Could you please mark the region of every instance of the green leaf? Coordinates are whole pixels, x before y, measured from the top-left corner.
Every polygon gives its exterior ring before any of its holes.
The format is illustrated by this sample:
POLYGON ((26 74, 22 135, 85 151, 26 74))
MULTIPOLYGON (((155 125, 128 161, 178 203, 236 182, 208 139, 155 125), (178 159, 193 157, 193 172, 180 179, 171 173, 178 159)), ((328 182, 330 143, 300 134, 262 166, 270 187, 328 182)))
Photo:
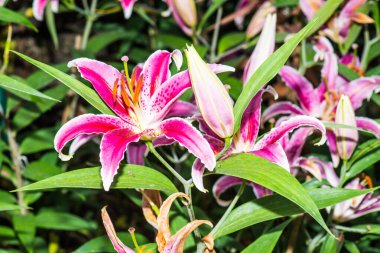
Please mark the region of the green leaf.
POLYGON ((299 0, 275 0, 274 5, 277 7, 288 7, 297 6, 299 4, 299 0))
POLYGON ((358 74, 346 66, 340 63, 338 65, 338 70, 340 74, 341 74, 349 80, 351 80, 349 81, 355 80, 359 78, 358 74))
POLYGON ((0 202, 0 212, 3 211, 19 210, 21 208, 17 205, 11 204, 10 203, 0 202))
POLYGON ((59 101, 55 99, 46 95, 15 79, 3 74, 0 74, 0 86, 11 93, 18 96, 22 98, 23 95, 27 94, 32 96, 35 97, 46 99, 54 101, 59 101))
POLYGON ((352 157, 349 161, 347 166, 349 170, 346 174, 344 182, 345 181, 354 177, 380 160, 380 140, 376 139, 377 140, 370 140, 360 145, 355 152, 352 157))
POLYGON ((114 115, 110 108, 104 103, 95 91, 73 77, 51 66, 38 61, 31 58, 21 53, 15 51, 11 51, 13 52, 25 60, 39 68, 48 74, 54 77, 61 82, 67 86, 82 97, 93 106, 102 113, 107 114, 114 115))
POLYGON ((242 253, 258 252, 263 253, 272 253, 274 248, 276 245, 282 234, 284 230, 287 226, 292 220, 289 220, 284 222, 272 229, 262 235, 241 252, 242 253))
POLYGON ((18 238, 23 246, 27 249, 27 252, 33 252, 33 246, 35 238, 36 229, 35 224, 35 217, 30 213, 29 213, 25 215, 18 214, 13 216, 12 219, 13 226, 18 238))
POLYGON ((62 169, 51 163, 47 162, 38 161, 34 161, 34 162, 28 164, 24 170, 23 172, 23 176, 28 179, 35 181, 42 180, 59 174, 62 173, 62 169))
POLYGON ((23 15, 17 12, 11 10, 4 7, 0 7, 0 21, 4 21, 10 23, 20 24, 32 29, 37 32, 38 31, 36 27, 23 15))
POLYGON ((46 209, 42 210, 36 215, 35 220, 36 227, 40 229, 57 230, 73 231, 80 230, 93 230, 97 228, 97 224, 93 221, 89 221, 81 218, 77 216, 71 214, 53 210, 46 209))
POLYGON ((235 32, 224 35, 219 41, 218 46, 218 54, 220 54, 233 47, 243 42, 245 42, 244 41, 246 37, 245 33, 239 32, 235 32))
POLYGON ((350 253, 360 253, 360 251, 354 242, 349 241, 345 241, 344 246, 346 250, 350 253))
POLYGON ((340 252, 342 246, 342 242, 333 237, 329 235, 326 235, 323 242, 322 246, 320 250, 320 253, 327 253, 325 252, 332 253, 336 253, 340 252))
POLYGON ((92 37, 88 42, 87 46, 87 50, 97 53, 112 43, 123 39, 134 40, 138 36, 138 32, 135 30, 126 30, 116 29, 118 30, 113 30, 101 33, 97 35, 92 37))
POLYGON ((270 162, 264 158, 251 154, 240 154, 224 160, 223 160, 216 165, 215 173, 237 177, 259 184, 279 194, 288 199, 300 207, 312 216, 326 231, 330 232, 323 219, 315 203, 304 187, 287 171, 281 167, 275 164, 270 162))
MULTIPOLYGON (((217 238, 229 234, 258 223, 283 217, 299 214, 304 212, 300 207, 287 199, 279 195, 273 195, 246 203, 234 209, 227 218, 222 227, 214 237, 217 238)), ((368 193, 376 189, 360 190, 356 190, 337 188, 323 188, 321 189, 312 189, 308 190, 308 193, 314 201, 319 209, 322 209, 361 195, 368 193)))
MULTIPOLYGON (((111 188, 121 189, 130 188, 132 189, 137 188, 159 190, 169 194, 177 192, 177 190, 173 183, 165 176, 156 170, 143 166, 129 164, 120 169, 111 188)), ((75 170, 63 173, 25 186, 16 190, 17 191, 26 191, 50 189, 63 188, 78 188, 99 189, 103 189, 100 174, 100 167, 95 167, 93 168, 88 168, 75 170)))
POLYGON ((34 132, 29 133, 29 135, 21 142, 20 146, 20 150, 21 154, 30 154, 46 150, 52 149, 54 148, 53 144, 53 140, 57 130, 56 128, 48 128, 46 129, 40 129, 34 132))
POLYGON ((249 79, 240 96, 236 102, 234 107, 235 123, 235 132, 237 132, 240 127, 242 116, 250 101, 264 85, 268 83, 280 70, 283 67, 287 60, 300 42, 312 34, 322 25, 326 22, 343 1, 344 0, 328 0, 316 14, 312 20, 306 26, 272 54, 255 72, 249 79))

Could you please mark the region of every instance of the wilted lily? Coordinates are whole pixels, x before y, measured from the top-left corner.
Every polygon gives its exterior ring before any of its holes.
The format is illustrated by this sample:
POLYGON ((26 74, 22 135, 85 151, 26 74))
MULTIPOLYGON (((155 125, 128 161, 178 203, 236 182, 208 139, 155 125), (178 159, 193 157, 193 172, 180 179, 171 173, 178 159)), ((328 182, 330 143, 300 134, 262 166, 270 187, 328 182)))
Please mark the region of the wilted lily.
MULTIPOLYGON (((188 71, 181 72, 171 77, 169 67, 171 60, 171 53, 159 50, 152 54, 142 67, 137 66, 134 70, 130 79, 126 66, 123 73, 109 65, 98 61, 85 58, 80 58, 69 62, 68 67, 76 67, 84 79, 90 81, 99 95, 114 112, 118 116, 86 114, 76 117, 65 124, 58 132, 55 138, 55 148, 62 160, 68 160, 73 156, 63 155, 62 150, 66 143, 81 135, 94 134, 104 134, 100 146, 100 161, 102 166, 101 173, 104 189, 109 190, 110 186, 127 149, 130 143, 135 143, 139 141, 153 141, 160 137, 160 139, 171 139, 178 142, 201 160, 208 169, 212 170, 215 165, 215 158, 210 146, 200 133, 186 120, 176 117, 164 120, 175 102, 191 85, 188 71)), ((210 65, 214 72, 225 71, 229 69, 219 65, 210 65)), ((123 57, 125 64, 127 59, 123 57)))
POLYGON ((53 12, 57 13, 58 11, 59 4, 59 0, 37 0, 33 0, 33 14, 36 19, 40 21, 43 21, 44 11, 49 1, 51 2, 51 7, 53 12))
POLYGON ((189 72, 194 93, 197 105, 203 118, 210 128, 221 138, 227 138, 232 136, 234 124, 233 107, 231 99, 226 89, 221 81, 205 62, 201 58, 196 51, 193 46, 188 46, 186 51, 185 51, 188 63, 189 72))
MULTIPOLYGON (((337 61, 337 57, 331 53, 325 55, 325 62, 322 71, 322 83, 316 88, 296 70, 288 66, 283 67, 279 74, 282 78, 287 86, 294 90, 302 107, 299 107, 289 102, 283 102, 275 103, 266 110, 263 115, 263 120, 266 121, 280 114, 307 115, 315 117, 328 122, 335 122, 336 109, 342 93, 348 96, 352 104, 354 110, 358 109, 362 104, 363 100, 370 97, 372 93, 380 90, 380 76, 370 77, 364 77, 348 82, 338 82, 337 61)), ((356 126, 371 132, 378 138, 380 138, 380 125, 375 121, 368 118, 356 117, 356 126)), ((332 130, 328 130, 327 135, 329 147, 332 155, 333 163, 335 167, 339 164, 339 159, 335 134, 332 130)))
POLYGON ((190 36, 193 34, 195 27, 197 24, 197 14, 196 5, 194 0, 164 0, 168 6, 169 8, 168 13, 166 11, 165 15, 169 15, 171 13, 172 13, 174 18, 178 25, 183 31, 185 33, 190 36))

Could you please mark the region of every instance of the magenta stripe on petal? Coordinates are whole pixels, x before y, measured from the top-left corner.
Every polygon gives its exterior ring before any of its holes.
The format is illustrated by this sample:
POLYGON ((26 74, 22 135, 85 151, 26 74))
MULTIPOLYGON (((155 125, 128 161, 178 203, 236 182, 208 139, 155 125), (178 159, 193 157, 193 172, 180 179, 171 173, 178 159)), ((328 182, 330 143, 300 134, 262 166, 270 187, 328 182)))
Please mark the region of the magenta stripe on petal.
POLYGON ((306 112, 302 110, 302 109, 295 105, 290 102, 277 102, 270 106, 263 112, 262 117, 262 121, 265 122, 272 118, 273 118, 280 115, 281 114, 289 114, 300 115, 304 115, 307 113, 306 112))
POLYGON ((222 206, 228 206, 231 201, 222 200, 220 197, 224 192, 234 186, 238 185, 242 183, 242 179, 240 178, 228 176, 223 176, 217 180, 214 185, 212 191, 215 198, 218 204, 222 206))
POLYGON ((304 126, 309 127, 313 127, 321 132, 322 136, 320 140, 316 145, 322 145, 326 140, 326 130, 324 126, 321 121, 313 117, 305 116, 294 116, 287 120, 282 122, 279 126, 275 127, 258 142, 257 142, 255 146, 255 150, 258 150, 264 148, 269 145, 274 143, 280 139, 288 133, 299 127, 303 127, 304 126))
POLYGON ((115 176, 119 167, 119 164, 124 157, 125 152, 129 143, 138 141, 141 135, 136 133, 133 128, 126 128, 122 129, 118 129, 111 131, 107 132, 103 137, 101 141, 100 148, 100 159, 102 167, 101 170, 101 175, 104 189, 107 191, 109 190, 115 176))
POLYGON ((80 135, 85 134, 94 134, 105 133, 117 129, 127 127, 128 125, 126 122, 119 118, 114 116, 104 115, 84 114, 73 119, 64 124, 57 133, 54 140, 54 145, 57 152, 59 152, 59 155, 62 160, 68 160, 72 157, 61 154, 61 152, 66 143, 70 141, 80 135))
POLYGON ((376 122, 376 121, 369 118, 363 117, 356 117, 356 123, 358 128, 368 131, 372 133, 376 136, 376 138, 380 139, 380 124, 376 122))
POLYGON ((144 165, 144 158, 148 151, 146 145, 143 143, 139 143, 133 142, 129 144, 127 150, 127 160, 129 164, 144 165))
POLYGON ((189 152, 193 154, 198 157, 208 170, 212 171, 215 167, 216 163, 215 157, 210 145, 197 129, 189 123, 183 119, 177 118, 172 118, 163 121, 159 127, 162 134, 169 138, 171 138, 178 142, 181 145, 187 148, 189 152))

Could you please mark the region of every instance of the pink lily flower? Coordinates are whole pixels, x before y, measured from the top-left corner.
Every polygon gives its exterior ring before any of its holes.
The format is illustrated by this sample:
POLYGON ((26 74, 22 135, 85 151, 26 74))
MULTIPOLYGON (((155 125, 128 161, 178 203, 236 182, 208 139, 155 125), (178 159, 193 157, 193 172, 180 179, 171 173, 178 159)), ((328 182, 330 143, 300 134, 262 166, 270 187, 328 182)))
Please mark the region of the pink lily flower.
MULTIPOLYGON (((316 88, 296 70, 288 66, 283 67, 279 73, 286 85, 295 91, 301 106, 301 107, 289 102, 282 102, 276 103, 271 106, 264 112, 263 117, 264 122, 280 114, 301 115, 307 115, 315 117, 327 122, 334 122, 336 110, 341 94, 348 96, 352 104, 354 110, 358 109, 362 104, 363 100, 370 97, 372 93, 380 91, 380 76, 370 77, 362 77, 356 80, 350 82, 344 83, 337 82, 338 78, 337 67, 337 57, 332 54, 327 54, 322 72, 322 83, 316 88)), ((380 125, 375 121, 368 118, 356 117, 356 127, 372 132, 376 138, 380 138, 380 125)), ((333 130, 328 130, 327 135, 328 143, 333 161, 334 167, 338 167, 339 159, 335 133, 333 130)))
POLYGON ((121 4, 124 14, 125 19, 129 19, 131 17, 133 9, 134 4, 138 1, 136 0, 121 0, 121 4))
POLYGON ((321 7, 325 2, 324 0, 300 0, 299 3, 300 7, 302 11, 305 15, 307 18, 309 22, 315 14, 321 7))
POLYGON ((193 34, 195 27, 197 24, 197 14, 196 5, 194 0, 163 0, 167 4, 169 8, 167 12, 165 12, 164 16, 169 16, 171 12, 172 13, 175 20, 178 25, 182 30, 183 32, 189 36, 193 34))
MULTIPOLYGON (((261 5, 253 16, 248 26, 246 31, 246 35, 248 39, 252 38, 258 34, 263 28, 265 23, 266 17, 268 15, 276 12, 276 9, 270 1, 266 1, 268 2, 265 2, 261 5)), ((263 29, 265 30, 263 31, 267 30, 269 29, 263 29)))
MULTIPOLYGON (((69 160, 73 155, 65 155, 61 152, 65 144, 79 136, 91 134, 103 134, 100 146, 101 173, 104 189, 108 191, 126 150, 131 143, 136 143, 140 140, 145 141, 153 141, 163 139, 168 139, 176 141, 186 148, 203 162, 210 171, 215 167, 215 158, 210 146, 198 130, 193 127, 187 120, 176 117, 164 119, 176 101, 191 85, 188 71, 181 72, 171 77, 169 68, 172 53, 166 51, 158 50, 150 56, 142 67, 138 66, 134 69, 131 79, 126 71, 122 72, 109 65, 98 61, 85 58, 80 58, 69 62, 68 66, 77 68, 83 78, 91 82, 98 94, 117 116, 86 114, 76 117, 65 124, 57 133, 54 141, 56 150, 62 160, 69 160)), ((209 65, 216 73, 228 70, 228 68, 221 65, 209 65)))
POLYGON ((33 0, 33 14, 36 20, 41 21, 43 20, 44 12, 45 9, 49 1, 51 1, 51 7, 53 12, 56 13, 58 12, 59 2, 59 0, 33 0))
MULTIPOLYGON (((244 19, 246 15, 246 14, 242 15, 237 15, 234 19, 234 21, 236 25, 239 29, 242 29, 243 27, 244 19)), ((239 0, 239 1, 236 6, 235 11, 236 12, 248 6, 250 0, 239 0)))

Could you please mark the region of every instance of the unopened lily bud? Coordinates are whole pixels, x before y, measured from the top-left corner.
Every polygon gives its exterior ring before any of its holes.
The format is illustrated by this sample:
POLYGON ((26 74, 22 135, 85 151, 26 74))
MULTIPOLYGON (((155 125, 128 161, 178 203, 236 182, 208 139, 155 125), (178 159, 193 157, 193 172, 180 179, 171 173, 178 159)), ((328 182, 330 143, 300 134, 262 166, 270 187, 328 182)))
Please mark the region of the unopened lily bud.
POLYGON ((262 29, 264 26, 265 20, 267 15, 275 12, 276 8, 274 7, 270 1, 268 1, 263 4, 262 4, 258 10, 254 15, 251 20, 246 31, 246 35, 249 39, 253 37, 259 33, 262 29))
POLYGON ((189 72, 195 98, 200 112, 206 123, 220 138, 225 138, 233 136, 234 124, 233 106, 229 95, 222 82, 210 68, 201 58, 192 45, 185 50, 188 63, 189 72))
POLYGON ((174 7, 176 11, 175 11, 174 15, 178 15, 187 26, 191 27, 195 27, 197 23, 197 15, 196 6, 194 0, 173 0, 174 7))
MULTIPOLYGON (((351 156, 357 144, 358 140, 358 132, 356 129, 346 128, 338 128, 336 132, 336 139, 339 156, 344 160, 348 160, 351 156)), ((335 123, 342 124, 347 126, 356 128, 356 120, 354 111, 350 100, 348 96, 342 95, 339 102, 337 107, 335 119, 335 123)))

